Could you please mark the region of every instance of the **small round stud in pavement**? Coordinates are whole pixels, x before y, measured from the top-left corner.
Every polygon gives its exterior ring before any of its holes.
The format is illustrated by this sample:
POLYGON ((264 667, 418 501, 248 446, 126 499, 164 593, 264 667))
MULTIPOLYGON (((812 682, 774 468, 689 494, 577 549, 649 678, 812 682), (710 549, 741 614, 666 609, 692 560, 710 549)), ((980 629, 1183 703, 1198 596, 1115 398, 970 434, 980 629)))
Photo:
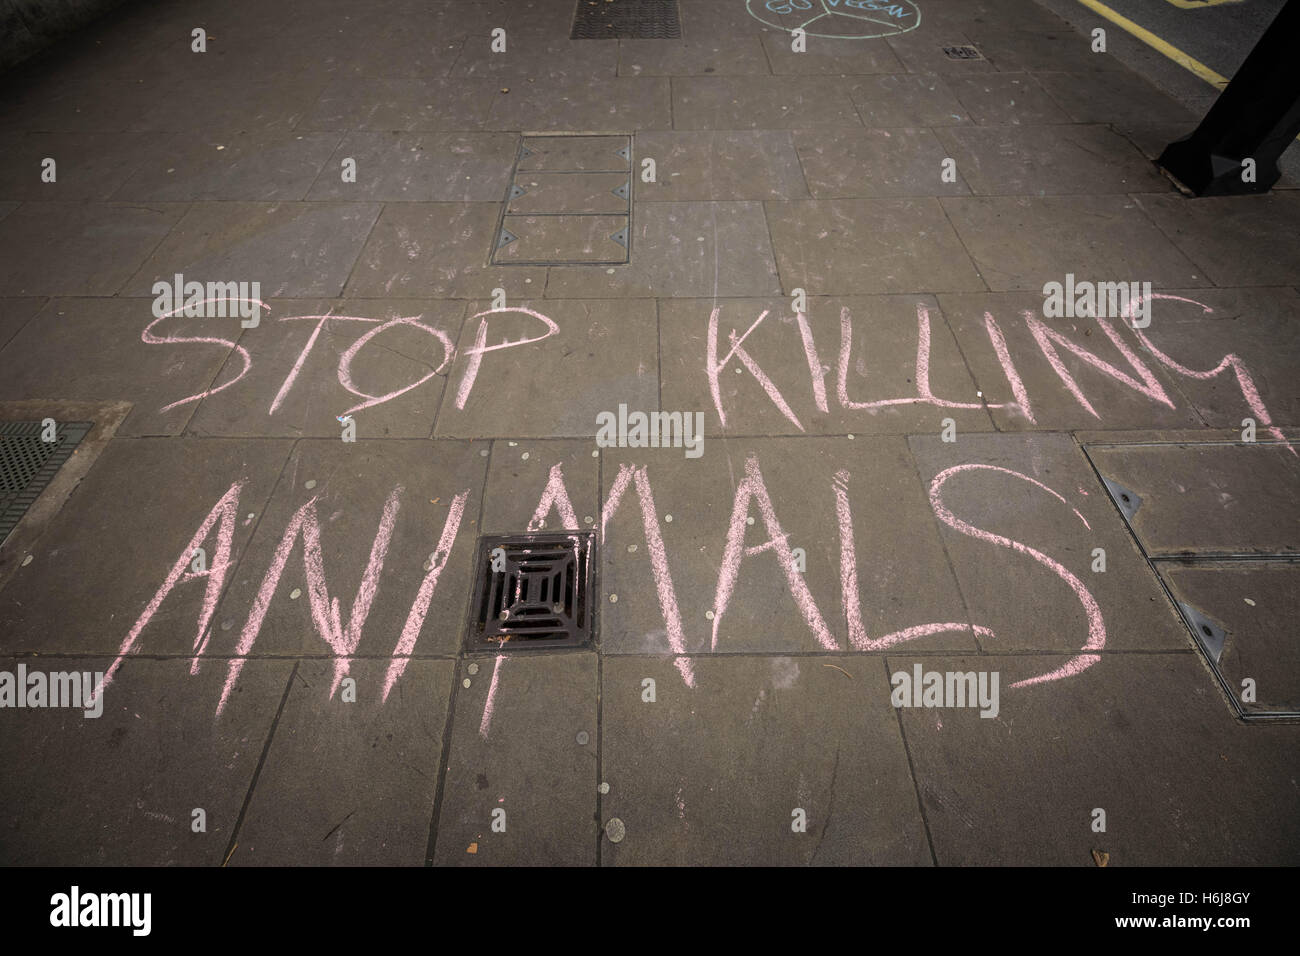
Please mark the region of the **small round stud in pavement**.
POLYGON ((579 731, 576 736, 576 741, 579 745, 584 746, 589 742, 589 734, 585 731, 579 731))
POLYGON ((308 490, 315 489, 317 482, 313 479, 305 481, 305 488, 308 490))
POLYGON ((463 687, 468 689, 472 683, 469 678, 465 678, 462 682, 463 687))
POLYGON ((478 673, 479 667, 476 662, 471 662, 467 668, 467 672, 471 675, 475 675, 478 673))
POLYGON ((602 794, 608 794, 610 790, 610 785, 606 782, 599 783, 598 792, 602 794))
POLYGON ((30 554, 26 555, 21 564, 22 566, 26 566, 30 564, 34 560, 34 556, 30 554))
POLYGON ((613 843, 618 843, 622 841, 626 834, 626 829, 624 823, 618 818, 611 818, 607 823, 605 828, 608 839, 613 843))
POLYGON ((301 595, 301 589, 296 588, 291 591, 289 596, 291 600, 297 600, 301 595))
POLYGON ((612 594, 608 597, 611 603, 618 603, 618 594, 612 594))

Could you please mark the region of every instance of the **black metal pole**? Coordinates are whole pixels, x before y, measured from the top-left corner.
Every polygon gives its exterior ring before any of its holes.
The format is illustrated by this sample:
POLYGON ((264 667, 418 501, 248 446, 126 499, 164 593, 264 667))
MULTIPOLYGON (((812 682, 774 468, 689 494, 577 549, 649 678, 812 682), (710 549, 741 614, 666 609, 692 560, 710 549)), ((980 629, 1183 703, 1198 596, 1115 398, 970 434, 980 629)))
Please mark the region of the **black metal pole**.
POLYGON ((1300 0, 1288 0, 1194 132, 1167 145, 1157 163, 1197 196, 1266 193, 1281 175, 1276 160, 1300 132, 1300 0), (1248 171, 1253 159, 1253 175, 1248 171))

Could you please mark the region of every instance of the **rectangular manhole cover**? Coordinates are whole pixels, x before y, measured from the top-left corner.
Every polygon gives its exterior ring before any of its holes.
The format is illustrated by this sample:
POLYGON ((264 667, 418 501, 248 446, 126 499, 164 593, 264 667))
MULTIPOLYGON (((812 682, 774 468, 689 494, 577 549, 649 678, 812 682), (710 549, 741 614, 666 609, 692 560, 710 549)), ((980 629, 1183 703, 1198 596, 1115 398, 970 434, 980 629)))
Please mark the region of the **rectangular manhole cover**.
POLYGON ((475 557, 475 581, 465 644, 466 650, 487 650, 584 646, 594 634, 593 618, 595 587, 595 532, 545 533, 481 536, 475 557))
POLYGON ((35 421, 0 422, 0 544, 4 541, 72 453, 78 443, 89 433, 94 423, 82 422, 57 423, 49 420, 45 422, 35 421))
POLYGON ((682 35, 677 0, 578 0, 570 39, 680 39, 682 35))

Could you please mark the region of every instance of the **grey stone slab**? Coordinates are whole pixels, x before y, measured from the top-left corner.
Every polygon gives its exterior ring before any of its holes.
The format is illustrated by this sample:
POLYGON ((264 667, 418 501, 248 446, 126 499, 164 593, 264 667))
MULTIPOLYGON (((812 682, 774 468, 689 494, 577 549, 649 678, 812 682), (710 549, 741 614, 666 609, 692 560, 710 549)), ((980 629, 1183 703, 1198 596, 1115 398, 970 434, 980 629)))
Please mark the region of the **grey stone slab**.
POLYGON ((818 77, 754 77, 689 77, 673 81, 673 127, 679 129, 787 129, 813 127, 857 127, 861 125, 847 86, 830 85, 818 77))
POLYGON ((1300 462, 1293 448, 1283 444, 1212 444, 1160 444, 1096 446, 1089 451, 1099 473, 1138 495, 1143 501, 1130 523, 1149 555, 1195 554, 1199 552, 1264 553, 1300 553, 1300 462))
POLYGON ((908 72, 915 74, 926 74, 985 73, 994 71, 993 63, 988 58, 972 59, 953 59, 944 53, 944 47, 979 45, 969 36, 957 29, 932 30, 925 25, 921 29, 897 36, 888 37, 884 40, 908 72))
POLYGON ((247 76, 233 70, 216 78, 202 73, 181 74, 174 72, 166 88, 153 103, 140 111, 126 126, 131 131, 192 131, 199 132, 255 130, 289 130, 304 122, 326 85, 325 77, 314 74, 247 76))
POLYGON ((618 43, 594 43, 590 41, 561 39, 549 40, 530 35, 511 37, 511 31, 503 24, 507 31, 507 43, 505 52, 493 52, 493 39, 486 34, 467 38, 451 72, 456 77, 491 77, 511 86, 533 83, 554 83, 573 82, 585 77, 592 82, 612 80, 618 73, 618 43))
POLYGON ((794 75, 807 74, 844 76, 861 74, 902 73, 906 70, 884 39, 843 39, 808 36, 804 52, 793 52, 791 35, 768 30, 762 36, 763 47, 771 64, 771 72, 778 75, 794 75))
MULTIPOLYGON (((1195 654, 1107 654, 1101 663, 1070 679, 1012 690, 1010 685, 1043 669, 1043 657, 1000 658, 1001 711, 997 719, 981 719, 974 710, 901 709, 900 717, 939 865, 1069 865, 1095 867, 1092 850, 1108 852, 1111 866, 1290 865, 1296 856, 1291 823, 1300 807, 1291 780, 1298 737, 1296 727, 1249 728, 1236 721, 1195 654), (1106 833, 1095 833, 1092 827, 1096 807, 1106 811, 1106 833), (1032 808, 1033 812, 1008 812, 1009 808, 1032 808)), ((988 658, 953 660, 890 658, 890 666, 909 671, 917 662, 929 669, 986 669, 988 658)))
MULTIPOLYGON (((250 662, 239 690, 220 717, 213 717, 225 671, 211 667, 191 676, 187 660, 135 660, 126 662, 103 692, 103 716, 87 719, 81 709, 5 710, 0 749, 7 770, 0 778, 4 840, 0 847, 0 859, 6 866, 220 866, 280 704, 292 665, 282 661, 250 662), (192 832, 195 809, 203 810, 207 832, 192 832)), ((100 658, 42 658, 0 659, 0 668, 14 673, 19 663, 49 673, 75 669, 103 672, 107 662, 100 658)))
POLYGON ((492 445, 483 510, 482 534, 513 534, 531 530, 595 530, 600 515, 599 484, 599 458, 591 441, 525 440, 495 440, 492 445), (553 475, 562 481, 564 494, 573 510, 573 522, 568 521, 563 513, 563 498, 557 496, 533 528, 535 512, 545 499, 553 475))
POLYGON ((524 190, 523 194, 508 198, 505 209, 508 215, 565 214, 625 214, 629 211, 632 180, 630 172, 601 173, 533 172, 517 173, 512 185, 524 190), (623 189, 625 196, 615 194, 615 189, 623 189))
MULTIPOLYGON (((199 642, 206 583, 179 580, 151 616, 145 613, 209 514, 237 482, 246 481, 238 493, 237 516, 231 536, 231 561, 239 560, 254 528, 245 516, 261 514, 290 449, 288 441, 257 441, 138 439, 111 443, 33 549, 33 561, 19 569, 0 592, 0 628, 6 652, 103 654, 107 665, 121 653, 192 656, 199 642), (145 620, 134 639, 130 635, 145 620)), ((216 525, 204 541, 209 568, 214 567, 220 528, 216 525)), ((209 663, 209 668, 224 672, 225 668, 209 663)), ((215 697, 204 708, 217 706, 215 697)))
POLYGON ((396 78, 342 78, 332 81, 298 124, 298 130, 352 130, 407 131, 474 130, 482 127, 500 87, 496 80, 457 77, 420 79, 396 78))
MULTIPOLYGON (((206 435, 311 437, 341 439, 340 416, 351 416, 358 438, 427 438, 431 433, 464 314, 463 303, 446 301, 274 300, 256 329, 245 331, 239 342, 248 356, 232 351, 213 384, 233 383, 202 400, 188 425, 189 434, 206 435)), ((164 357, 154 360, 163 368, 164 357)))
POLYGON ((1129 143, 1106 127, 1079 125, 1019 127, 966 127, 937 130, 935 134, 957 161, 957 168, 976 195, 1056 195, 1067 194, 1093 196, 1174 189, 1172 185, 1129 143))
POLYGON ((464 661, 456 675, 470 686, 458 688, 434 854, 434 865, 576 866, 596 864, 597 809, 598 675, 595 653, 539 654, 535 652, 481 656, 473 662, 478 672, 471 676, 464 661))
POLYGON ((22 204, 19 202, 0 202, 0 221, 5 218, 22 204))
POLYGON ((189 319, 179 316, 159 321, 150 334, 157 339, 175 338, 177 342, 145 341, 143 335, 154 320, 151 299, 75 299, 53 299, 17 332, 0 353, 5 373, 0 379, 0 395, 9 400, 40 398, 94 400, 129 400, 134 406, 120 430, 127 435, 178 434, 193 414, 198 401, 184 401, 211 388, 241 332, 239 319, 189 319))
POLYGON ((584 74, 551 83, 503 85, 494 100, 490 114, 484 122, 484 128, 509 130, 606 132, 628 130, 671 128, 673 121, 669 79, 654 77, 619 77, 592 84, 590 76, 584 74))
POLYGON ((549 42, 568 41, 570 34, 576 5, 568 0, 521 0, 505 4, 505 20, 503 24, 509 34, 517 34, 530 42, 545 41, 549 42))
POLYGON ((809 196, 790 131, 769 130, 739 131, 674 131, 640 132, 636 138, 636 176, 634 187, 636 201, 710 201, 802 199, 809 196), (656 182, 645 184, 640 175, 644 158, 655 159, 656 182))
POLYGON ((1065 282, 1066 273, 1094 281, 1150 281, 1155 288, 1193 288, 1210 284, 1200 269, 1152 224, 1134 199, 1121 196, 1073 197, 953 197, 940 200, 949 220, 992 291, 1041 290, 1047 281, 1065 282))
MULTIPOLYGON (((1085 74, 1074 72, 1038 72, 1038 81, 1074 121, 1088 123, 1114 123, 1155 122, 1180 124, 1192 121, 1189 130, 1194 128, 1197 120, 1195 114, 1136 74, 1126 70, 1115 70, 1110 72, 1085 74)), ((1100 63, 1110 59, 1099 56, 1100 63)))
MULTIPOLYGON (((1096 318, 1044 319, 1042 292, 942 295, 939 301, 966 360, 1000 430, 1050 429, 1193 428, 1200 420, 1180 390, 1183 379, 1147 352, 1126 321, 1107 319, 1105 328, 1096 318), (1045 338, 1040 342, 1025 313, 1036 319, 1045 338)), ((1163 303, 1157 303, 1154 315, 1159 315, 1163 303)))
POLYGON ((386 701, 382 696, 388 663, 381 660, 352 661, 347 673, 355 682, 355 702, 345 702, 341 691, 329 693, 335 672, 331 661, 305 660, 300 663, 238 835, 238 845, 228 865, 247 866, 299 865, 416 866, 424 864, 455 664, 450 661, 413 661, 386 701))
POLYGON ((714 0, 679 0, 678 5, 683 37, 692 40, 730 40, 745 36, 759 36, 774 29, 761 23, 749 14, 744 3, 719 3, 714 0))
POLYGON ((41 298, 0 298, 0 350, 17 335, 20 331, 44 306, 48 300, 41 298))
POLYGON ((1062 24, 1062 28, 1048 32, 1038 29, 1021 29, 1002 23, 972 24, 964 29, 984 55, 1002 72, 1087 72, 1120 71, 1125 69, 1118 60, 1106 54, 1092 52, 1092 37, 1062 24))
POLYGON ((1159 122, 1155 123, 1138 121, 1114 123, 1112 126, 1118 134, 1122 135, 1151 160, 1157 159, 1168 144, 1187 135, 1195 129, 1197 122, 1190 119, 1180 123, 1159 122))
POLYGON ((1204 421, 1214 427, 1231 428, 1240 436, 1243 418, 1252 417, 1262 434, 1265 418, 1278 426, 1300 421, 1300 397, 1293 386, 1299 372, 1296 355, 1300 355, 1300 300, 1291 289, 1250 288, 1190 290, 1167 293, 1172 298, 1156 299, 1151 306, 1151 326, 1142 332, 1157 352, 1156 363, 1172 371, 1177 387, 1204 421), (1255 390, 1257 405, 1237 374, 1237 362, 1255 390), (1236 363, 1223 361, 1227 356, 1236 356, 1236 363))
POLYGON ((600 270, 587 267, 552 267, 548 276, 546 295, 552 298, 618 296, 730 296, 777 292, 780 286, 761 204, 754 202, 657 202, 636 204, 633 212, 629 264, 600 270))
POLYGON ((766 74, 771 72, 760 37, 743 35, 722 39, 683 40, 620 40, 618 70, 621 76, 691 76, 713 74, 720 76, 766 74))
MULTIPOLYGON (((330 33, 302 38, 276 38, 268 34, 261 38, 267 45, 259 50, 265 58, 277 64, 279 71, 315 73, 329 77, 386 78, 446 77, 471 44, 465 34, 487 4, 455 4, 462 9, 461 22, 432 29, 421 28, 418 8, 407 7, 388 28, 359 32, 353 25, 357 15, 349 14, 352 19, 330 33)), ((381 14, 394 15, 391 6, 387 4, 376 8, 381 14)), ((489 41, 484 29, 481 41, 485 50, 489 41)))
POLYGON ((336 659, 352 656, 381 658, 391 669, 394 690, 403 683, 418 687, 416 675, 400 673, 400 664, 410 658, 454 655, 461 644, 482 486, 486 470, 485 444, 462 442, 391 442, 359 438, 354 444, 335 440, 300 440, 216 611, 209 654, 232 655, 245 645, 249 656, 300 654, 336 659), (304 556, 301 535, 294 541, 278 581, 274 581, 274 556, 296 513, 313 500, 319 525, 322 577, 313 585, 304 556), (340 642, 357 641, 350 649, 328 642, 312 604, 317 600, 337 609, 340 642), (366 593, 365 572, 375 554, 383 559, 374 576, 368 614, 359 620, 356 595, 366 593), (387 552, 382 552, 384 511, 395 506, 387 552), (454 531, 448 558, 438 555, 444 564, 426 567, 454 531), (442 567, 429 593, 427 583, 436 567, 442 567), (259 623, 259 595, 268 601, 259 623), (428 600, 422 622, 418 612, 421 600, 428 600))
POLYGON ((340 293, 382 209, 377 203, 278 202, 274 203, 213 202, 194 204, 128 283, 127 291, 147 296, 157 280, 169 281, 177 272, 195 281, 260 282, 261 298, 334 296, 340 293))
POLYGON ((522 143, 529 153, 520 155, 517 166, 518 172, 547 171, 599 171, 630 170, 630 160, 619 151, 631 149, 630 136, 580 136, 528 136, 522 143))
MULTIPOLYGON (((1074 651, 1072 668, 1115 651, 1181 649, 1187 647, 1187 633, 1086 459, 1069 436, 1054 434, 964 435, 957 434, 955 443, 943 443, 938 435, 914 436, 908 439, 941 526, 943 539, 973 624, 993 631, 981 639, 985 651, 998 653, 1074 651), (1105 571, 1094 571, 1097 547, 1105 551, 1105 571), (948 475, 935 487, 939 474, 948 475)), ((1057 673, 1063 661, 1043 658, 1041 676, 1057 673)))
POLYGON ((970 122, 965 110, 948 87, 944 78, 933 74, 891 74, 858 78, 852 82, 850 89, 852 99, 865 126, 878 128, 897 127, 933 127, 970 122))
POLYGON ((444 400, 435 431, 436 436, 553 437, 595 436, 597 414, 602 411, 616 412, 620 403, 648 411, 657 408, 656 333, 652 300, 534 300, 510 299, 509 308, 536 312, 551 320, 559 330, 547 336, 548 326, 520 310, 488 314, 489 302, 472 303, 461 336, 458 359, 451 369, 451 387, 444 400), (486 322, 485 341, 490 347, 509 340, 515 347, 484 354, 474 379, 467 379, 472 349, 486 322))
POLYGON ((1265 196, 1231 197, 1189 200, 1179 195, 1140 197, 1138 201, 1166 236, 1219 286, 1294 285, 1300 275, 1300 196, 1292 191, 1265 196))
POLYGON ((154 248, 181 219, 186 207, 171 205, 123 205, 104 203, 78 203, 28 202, 0 220, 0 295, 14 296, 71 295, 108 296, 117 293, 154 248))
POLYGON ((603 670, 603 776, 611 789, 601 800, 602 823, 614 817, 625 823, 626 838, 615 844, 603 838, 600 857, 606 865, 929 865, 931 856, 896 719, 888 706, 888 688, 878 659, 853 658, 749 657, 738 659, 693 658, 697 684, 687 689, 669 661, 609 658, 603 670), (642 680, 656 681, 656 702, 642 702, 642 680), (795 810, 803 810, 804 831, 794 832, 795 810))
POLYGON ((142 134, 69 133, 31 133, 9 139, 0 150, 0 195, 7 199, 67 201, 106 200, 130 176, 133 170, 150 156, 156 143, 155 138, 142 134), (43 182, 45 159, 54 159, 55 182, 43 182))
POLYGON ((688 459, 682 449, 609 448, 601 455, 606 502, 602 540, 601 595, 602 648, 606 654, 872 652, 910 640, 928 647, 976 647, 922 491, 900 438, 737 439, 711 436, 707 429, 701 457, 688 459), (854 531, 857 577, 845 599, 837 488, 842 489, 854 531), (767 543, 782 535, 789 549, 802 548, 804 572, 790 571, 767 543), (908 550, 880 547, 886 528, 905 528, 908 550), (611 513, 608 502, 624 468, 646 467, 640 478, 623 477, 625 488, 611 513), (741 501, 736 547, 760 551, 727 553, 737 495, 741 501), (648 536, 642 501, 652 501, 656 534, 648 536), (661 539, 665 567, 655 569, 656 540, 661 539), (764 510, 762 488, 771 503, 773 525, 764 510), (792 459, 800 462, 797 471, 781 466, 792 459), (759 495, 746 501, 745 489, 759 495))
POLYGON ((345 294, 351 297, 419 296, 437 298, 468 298, 491 295, 494 288, 504 288, 509 296, 541 294, 546 277, 544 268, 494 267, 487 264, 496 240, 500 201, 491 203, 427 203, 386 206, 368 238, 346 287, 345 294))
POLYGON ((989 430, 990 421, 956 344, 932 296, 810 297, 805 317, 814 361, 810 360, 789 298, 660 300, 661 387, 665 408, 706 409, 709 429, 740 435, 859 434, 938 432, 943 418, 952 417, 960 429, 989 430), (708 365, 710 319, 717 308, 718 396, 714 402, 708 365), (772 388, 746 366, 743 355, 728 356, 732 332, 772 388), (929 400, 917 380, 918 355, 928 371, 929 400), (844 342, 841 314, 847 312, 849 355, 841 359, 844 342), (838 386, 842 361, 845 387, 842 399, 838 386), (938 407, 953 402, 968 404, 968 408, 938 407), (818 384, 825 397, 825 411, 819 402, 818 384), (809 364, 821 370, 815 380, 809 364))
POLYGON ((1300 570, 1292 563, 1253 563, 1247 564, 1188 565, 1162 564, 1161 571, 1178 601, 1189 604, 1224 628, 1227 633, 1217 665, 1229 688, 1247 713, 1300 712, 1300 661, 1295 650, 1294 634, 1300 609, 1300 570), (1248 695, 1248 681, 1254 683, 1248 695))
POLYGON ((976 124, 994 126, 1017 125, 1036 126, 1068 122, 1069 118, 1042 88, 1033 74, 986 73, 977 75, 947 76, 945 82, 976 124))
POLYGON ((615 264, 627 261, 627 247, 613 237, 626 235, 628 220, 627 215, 562 215, 512 216, 504 217, 502 228, 517 239, 498 249, 494 256, 496 262, 502 264, 590 263, 597 264, 615 264))
POLYGON ((896 128, 846 131, 827 136, 823 130, 799 131, 794 142, 812 194, 817 199, 842 198, 882 198, 912 196, 969 195, 970 191, 962 177, 959 163, 956 183, 943 182, 943 160, 951 154, 931 130, 896 128))
POLYGON ((238 132, 197 137, 190 132, 167 137, 163 146, 147 159, 114 194, 116 200, 153 201, 235 200, 267 201, 303 199, 340 140, 340 133, 238 132))
POLYGON ((306 197, 313 200, 415 201, 420 202, 499 201, 506 192, 518 137, 505 133, 450 133, 400 134, 389 132, 360 132, 346 135, 311 187, 306 197), (345 158, 356 161, 356 182, 344 182, 341 175, 345 158))
POLYGON ((768 220, 784 289, 802 288, 812 295, 958 291, 983 290, 984 284, 936 199, 844 199, 766 204, 768 220))

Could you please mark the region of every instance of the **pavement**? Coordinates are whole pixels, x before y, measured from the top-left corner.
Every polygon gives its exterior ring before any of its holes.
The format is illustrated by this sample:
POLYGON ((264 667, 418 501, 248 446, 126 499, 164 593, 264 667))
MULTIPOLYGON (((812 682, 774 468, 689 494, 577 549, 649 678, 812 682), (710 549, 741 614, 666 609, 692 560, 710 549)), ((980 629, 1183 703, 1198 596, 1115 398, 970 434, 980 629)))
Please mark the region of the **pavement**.
POLYGON ((104 673, 97 718, 76 707, 0 707, 0 863, 27 865, 1293 865, 1300 861, 1300 663, 1293 638, 1300 607, 1300 192, 1198 200, 1183 197, 1150 160, 1200 117, 1034 0, 915 0, 803 9, 743 0, 679 0, 682 39, 569 40, 575 0, 184 1, 128 6, 8 76, 0 114, 0 421, 93 422, 88 438, 0 550, 0 671, 104 673), (587 646, 467 648, 480 534, 596 532, 587 646), (259 317, 190 315, 157 299, 178 273, 187 281, 233 283, 259 317), (1055 314, 1043 288, 1048 283, 1133 283, 1141 305, 1055 314), (679 413, 703 441, 642 442, 635 413, 679 413))

